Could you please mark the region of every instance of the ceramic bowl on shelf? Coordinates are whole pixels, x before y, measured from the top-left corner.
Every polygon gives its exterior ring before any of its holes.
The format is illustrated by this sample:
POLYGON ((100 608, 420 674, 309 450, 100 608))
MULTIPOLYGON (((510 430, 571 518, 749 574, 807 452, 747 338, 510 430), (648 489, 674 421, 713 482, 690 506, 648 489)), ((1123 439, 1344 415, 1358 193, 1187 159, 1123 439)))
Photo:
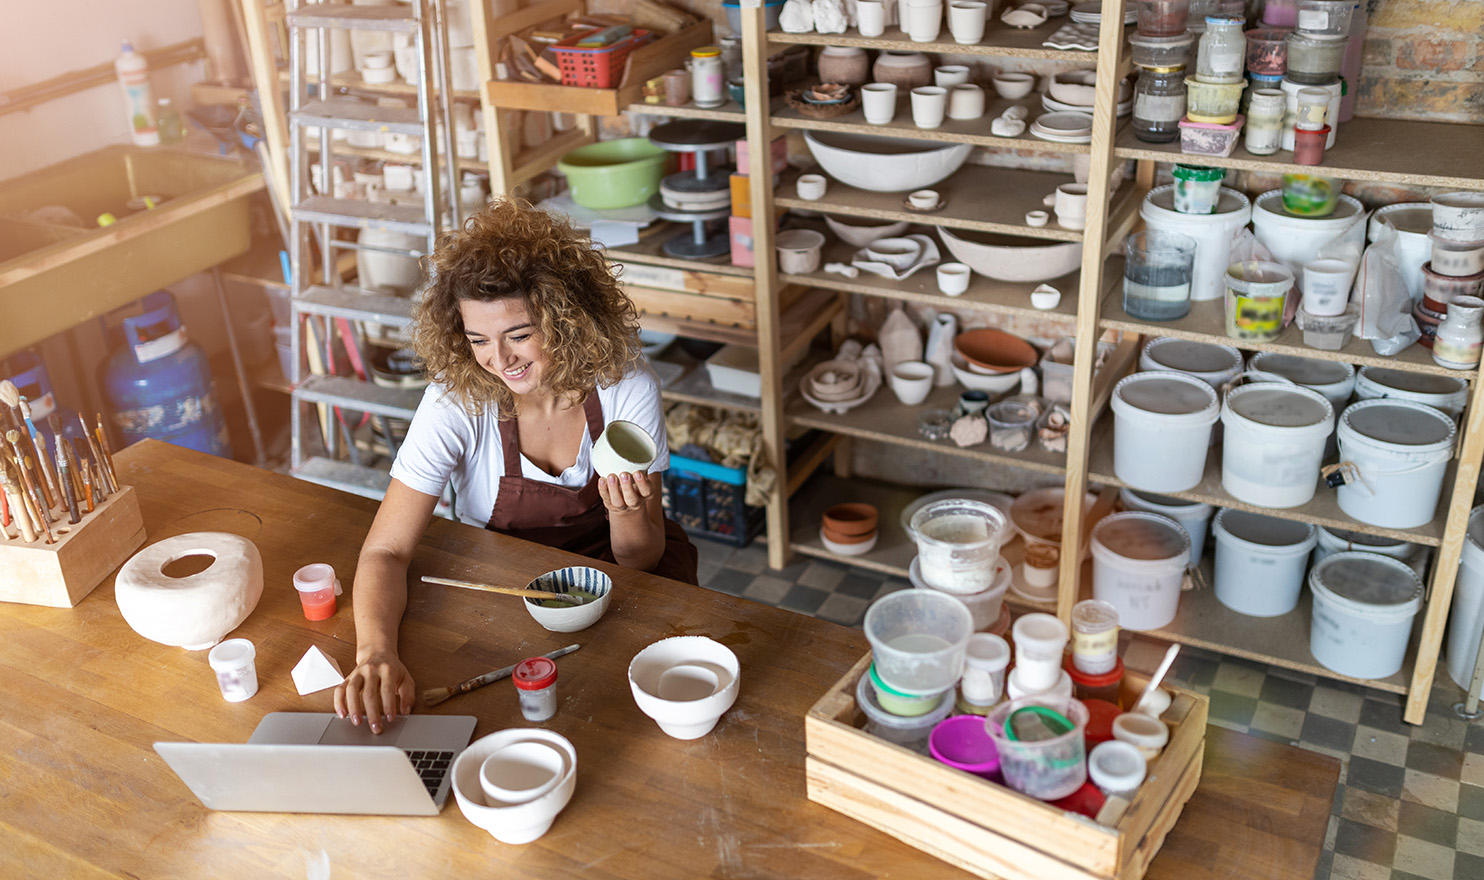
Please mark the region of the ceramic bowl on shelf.
POLYGON ((1035 89, 1036 79, 1033 74, 1016 72, 1007 72, 994 75, 991 80, 995 90, 999 96, 1008 100, 1016 100, 1026 97, 1035 89))
POLYGON ((878 239, 899 236, 907 230, 909 223, 905 221, 883 224, 874 224, 864 218, 839 218, 826 214, 824 220, 829 229, 842 241, 857 248, 866 248, 878 239), (853 222, 846 223, 847 219, 853 222))
POLYGON ((972 151, 972 145, 858 135, 849 133, 804 131, 804 139, 815 159, 827 174, 845 184, 873 192, 906 192, 931 186, 940 182, 959 169, 972 151))
POLYGON ((972 367, 977 366, 993 374, 1018 374, 1021 369, 1035 365, 1038 356, 1033 346, 1022 338, 995 328, 979 328, 960 333, 953 341, 954 350, 972 367))
POLYGON ((1013 282, 1040 282, 1062 277, 1077 270, 1080 266, 1083 244, 1079 242, 1050 242, 991 233, 964 233, 962 238, 945 227, 939 227, 938 232, 948 250, 957 261, 967 264, 976 272, 991 279, 1013 282))
POLYGON ((981 373, 971 369, 962 356, 956 352, 951 355, 950 365, 956 378, 966 389, 984 391, 991 394, 1011 392, 1018 387, 1022 379, 1020 372, 996 373, 981 373))
MULTIPOLYGON (((1032 543, 1060 545, 1066 494, 1063 487, 1048 487, 1026 491, 1018 496, 1010 507, 1009 516, 1012 525, 1025 541, 1032 543)), ((1084 519, 1098 499, 1093 493, 1086 493, 1084 501, 1083 513, 1084 519)))
POLYGON ((877 544, 879 533, 872 533, 866 540, 856 543, 840 543, 828 537, 822 528, 819 538, 826 550, 837 555, 846 556, 859 556, 870 552, 877 544))
POLYGON ((825 528, 836 534, 843 536, 862 536, 874 533, 877 527, 879 512, 875 506, 864 502, 847 502, 830 507, 823 514, 822 523, 825 528))

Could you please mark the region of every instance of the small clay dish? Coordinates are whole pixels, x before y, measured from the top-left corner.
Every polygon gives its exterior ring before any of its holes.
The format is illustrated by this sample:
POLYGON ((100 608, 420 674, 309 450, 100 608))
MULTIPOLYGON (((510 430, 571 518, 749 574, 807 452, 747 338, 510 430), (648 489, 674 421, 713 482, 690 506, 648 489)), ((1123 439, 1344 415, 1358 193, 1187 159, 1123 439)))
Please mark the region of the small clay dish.
MULTIPOLYGON (((849 536, 868 536, 876 531, 879 514, 877 508, 873 505, 861 502, 850 502, 833 506, 825 511, 822 518, 823 527, 834 535, 849 536)), ((839 541, 844 544, 850 541, 839 541)))
POLYGON ((849 361, 831 360, 819 364, 809 372, 809 388, 813 394, 834 396, 841 393, 847 396, 832 399, 850 399, 859 392, 863 379, 859 366, 849 361))
POLYGON ((981 328, 960 333, 954 340, 954 349, 972 365, 996 373, 1017 372, 1022 369, 1037 364, 1036 350, 1024 339, 994 328, 981 328))

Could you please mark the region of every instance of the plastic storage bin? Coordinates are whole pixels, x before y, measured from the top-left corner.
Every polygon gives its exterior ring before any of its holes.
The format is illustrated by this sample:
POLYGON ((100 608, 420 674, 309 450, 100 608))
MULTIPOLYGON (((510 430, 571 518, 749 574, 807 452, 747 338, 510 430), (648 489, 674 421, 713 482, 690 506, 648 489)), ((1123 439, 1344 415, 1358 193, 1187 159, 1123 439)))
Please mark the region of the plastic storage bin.
POLYGON ((745 468, 731 468, 687 458, 672 453, 670 470, 664 476, 663 496, 668 514, 690 534, 726 542, 742 548, 750 543, 762 528, 765 508, 745 504, 746 472, 745 468))
POLYGON ((579 48, 577 44, 585 40, 585 35, 579 34, 551 46, 557 57, 563 85, 597 88, 615 88, 620 85, 625 69, 625 62, 632 51, 647 42, 651 36, 649 31, 635 28, 630 35, 607 46, 591 48, 579 48))

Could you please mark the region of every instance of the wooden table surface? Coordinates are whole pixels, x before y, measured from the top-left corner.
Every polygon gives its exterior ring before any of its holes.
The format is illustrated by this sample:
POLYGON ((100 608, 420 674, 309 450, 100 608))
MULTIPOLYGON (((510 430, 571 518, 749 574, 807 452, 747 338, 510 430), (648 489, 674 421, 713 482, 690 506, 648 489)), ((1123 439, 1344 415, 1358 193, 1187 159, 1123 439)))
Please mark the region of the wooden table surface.
MULTIPOLYGON (((260 692, 244 704, 223 702, 204 654, 151 643, 131 631, 117 612, 110 578, 74 609, 0 605, 0 798, 0 873, 21 877, 305 877, 306 863, 327 859, 334 877, 808 877, 967 877, 961 871, 805 799, 803 718, 808 707, 869 648, 860 631, 609 565, 616 597, 604 619, 579 634, 547 633, 522 610, 519 599, 419 584, 411 591, 401 649, 420 689, 445 685, 576 641, 583 649, 560 660, 559 713, 545 726, 572 739, 580 758, 576 795, 545 837, 527 846, 502 845, 465 820, 452 799, 437 818, 367 817, 212 812, 204 808, 151 749, 155 741, 244 742, 267 711, 331 711, 330 691, 298 697, 288 672, 312 644, 348 668, 355 655, 349 584, 376 502, 148 440, 117 455, 121 479, 138 490, 150 542, 193 531, 230 531, 254 540, 264 557, 265 590, 258 608, 234 634, 256 644, 260 692), (626 682, 627 663, 641 648, 661 637, 706 634, 736 650, 743 670, 740 697, 712 734, 690 743, 668 738, 636 708, 626 682), (337 614, 322 623, 305 621, 290 581, 293 570, 310 562, 330 562, 348 587, 337 614)), ((1148 877, 1312 878, 1340 766, 1334 759, 1212 727, 1202 784, 1148 877)), ((567 554, 443 520, 434 520, 412 566, 413 583, 422 573, 516 585, 578 560, 567 554)), ((503 681, 437 706, 433 712, 477 715, 476 737, 524 723, 511 685, 503 681)))

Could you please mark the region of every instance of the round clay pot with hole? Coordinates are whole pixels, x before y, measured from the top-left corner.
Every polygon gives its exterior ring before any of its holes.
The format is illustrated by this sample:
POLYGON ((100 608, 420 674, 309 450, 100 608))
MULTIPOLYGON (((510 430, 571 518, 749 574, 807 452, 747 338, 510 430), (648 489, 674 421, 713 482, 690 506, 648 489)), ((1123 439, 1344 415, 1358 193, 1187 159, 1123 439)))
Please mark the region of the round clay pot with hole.
MULTIPOLYGON (((827 532, 847 536, 868 536, 876 530, 879 516, 877 508, 871 504, 860 502, 851 502, 832 506, 824 512, 822 520, 823 527, 827 532)), ((849 540, 840 543, 851 543, 849 540)))

